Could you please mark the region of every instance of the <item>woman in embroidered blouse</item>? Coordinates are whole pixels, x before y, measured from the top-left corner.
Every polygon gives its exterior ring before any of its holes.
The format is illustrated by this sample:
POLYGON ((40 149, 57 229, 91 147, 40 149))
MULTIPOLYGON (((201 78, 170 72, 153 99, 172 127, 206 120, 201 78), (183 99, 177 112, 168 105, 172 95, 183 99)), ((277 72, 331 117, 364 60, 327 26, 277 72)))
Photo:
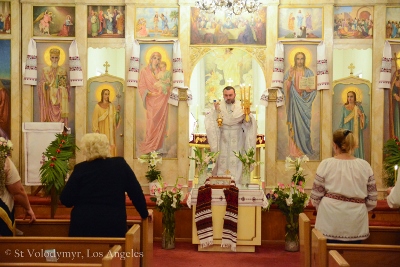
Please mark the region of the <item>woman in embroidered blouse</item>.
POLYGON ((359 243, 363 240, 369 237, 368 212, 377 206, 377 194, 376 185, 372 169, 368 162, 362 159, 353 156, 353 152, 355 148, 355 140, 354 135, 350 130, 342 129, 338 129, 333 134, 333 147, 335 156, 322 161, 317 169, 311 194, 311 201, 317 210, 317 215, 315 227, 331 242, 359 243))

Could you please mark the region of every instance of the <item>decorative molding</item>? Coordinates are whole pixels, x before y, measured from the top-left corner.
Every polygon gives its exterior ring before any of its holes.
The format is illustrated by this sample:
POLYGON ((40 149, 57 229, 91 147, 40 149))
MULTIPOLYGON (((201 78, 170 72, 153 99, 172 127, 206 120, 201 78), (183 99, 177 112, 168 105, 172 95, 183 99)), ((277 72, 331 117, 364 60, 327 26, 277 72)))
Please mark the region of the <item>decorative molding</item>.
POLYGON ((199 60, 206 54, 210 51, 213 50, 209 47, 190 47, 190 60, 191 66, 193 66, 194 67, 199 60))

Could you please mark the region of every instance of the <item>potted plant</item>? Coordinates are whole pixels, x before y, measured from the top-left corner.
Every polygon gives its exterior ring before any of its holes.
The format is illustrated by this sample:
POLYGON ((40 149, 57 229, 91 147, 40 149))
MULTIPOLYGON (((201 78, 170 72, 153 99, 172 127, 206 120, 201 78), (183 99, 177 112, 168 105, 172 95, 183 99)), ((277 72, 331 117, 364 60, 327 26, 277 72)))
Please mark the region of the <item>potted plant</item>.
POLYGON ((163 182, 163 178, 159 175, 158 178, 159 188, 153 188, 154 194, 156 196, 149 198, 156 203, 156 209, 162 213, 162 223, 163 227, 162 240, 162 248, 167 249, 171 249, 175 248, 175 211, 179 210, 181 206, 181 201, 183 197, 182 185, 178 184, 178 177, 175 182, 172 189, 168 190, 168 184, 163 182))
POLYGON ((162 158, 158 156, 159 154, 155 151, 152 152, 148 154, 140 156, 138 159, 140 163, 148 163, 148 169, 145 175, 146 178, 149 184, 149 188, 150 192, 153 187, 157 187, 158 185, 158 181, 157 183, 158 178, 161 174, 161 171, 156 168, 157 163, 158 163, 162 164, 162 158))
POLYGON ((286 160, 286 170, 296 169, 296 171, 292 178, 293 179, 290 184, 286 185, 282 183, 278 183, 277 187, 267 194, 267 198, 269 203, 268 209, 271 204, 276 204, 281 212, 285 215, 286 221, 285 232, 286 230, 285 239, 285 249, 288 251, 299 251, 299 214, 303 212, 309 201, 309 197, 304 189, 305 185, 305 178, 302 172, 301 164, 308 161, 308 156, 303 156, 294 160, 289 157, 286 160))
POLYGON ((40 168, 40 173, 41 179, 40 179, 46 195, 51 195, 51 218, 54 218, 55 212, 58 206, 58 200, 63 188, 65 184, 65 180, 70 169, 69 162, 70 158, 74 155, 76 149, 80 149, 75 145, 73 136, 64 131, 63 133, 56 133, 56 139, 52 141, 43 154, 43 162, 40 168))

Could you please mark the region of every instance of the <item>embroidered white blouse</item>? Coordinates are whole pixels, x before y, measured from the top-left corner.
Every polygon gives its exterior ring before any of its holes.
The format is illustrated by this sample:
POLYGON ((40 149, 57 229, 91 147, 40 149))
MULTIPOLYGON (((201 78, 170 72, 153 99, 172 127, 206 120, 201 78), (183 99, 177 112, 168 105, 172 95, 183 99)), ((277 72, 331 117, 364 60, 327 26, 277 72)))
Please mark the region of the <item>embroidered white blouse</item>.
POLYGON ((329 239, 347 241, 367 239, 369 235, 368 216, 368 211, 372 210, 377 204, 377 194, 376 185, 372 169, 367 161, 357 158, 347 160, 343 159, 329 158, 322 161, 318 167, 311 194, 311 201, 317 210, 317 215, 315 228, 319 230, 329 239), (342 199, 336 199, 324 196, 328 194, 340 195, 342 199), (352 201, 361 199, 366 201, 362 203, 352 202, 352 201))

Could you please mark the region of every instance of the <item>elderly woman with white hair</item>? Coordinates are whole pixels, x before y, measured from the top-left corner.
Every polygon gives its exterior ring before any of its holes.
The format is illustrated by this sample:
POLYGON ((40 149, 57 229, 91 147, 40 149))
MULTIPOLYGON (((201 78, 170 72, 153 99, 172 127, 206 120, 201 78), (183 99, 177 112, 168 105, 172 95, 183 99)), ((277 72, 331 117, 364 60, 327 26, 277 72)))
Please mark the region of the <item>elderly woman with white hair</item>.
POLYGON ((69 232, 69 236, 92 237, 124 237, 127 230, 125 196, 125 191, 143 219, 149 216, 144 195, 140 185, 134 173, 123 157, 109 157, 109 142, 106 135, 97 133, 90 133, 83 136, 80 147, 83 151, 87 160, 76 165, 60 197, 61 203, 68 207, 73 207, 71 214, 71 220, 69 232))

